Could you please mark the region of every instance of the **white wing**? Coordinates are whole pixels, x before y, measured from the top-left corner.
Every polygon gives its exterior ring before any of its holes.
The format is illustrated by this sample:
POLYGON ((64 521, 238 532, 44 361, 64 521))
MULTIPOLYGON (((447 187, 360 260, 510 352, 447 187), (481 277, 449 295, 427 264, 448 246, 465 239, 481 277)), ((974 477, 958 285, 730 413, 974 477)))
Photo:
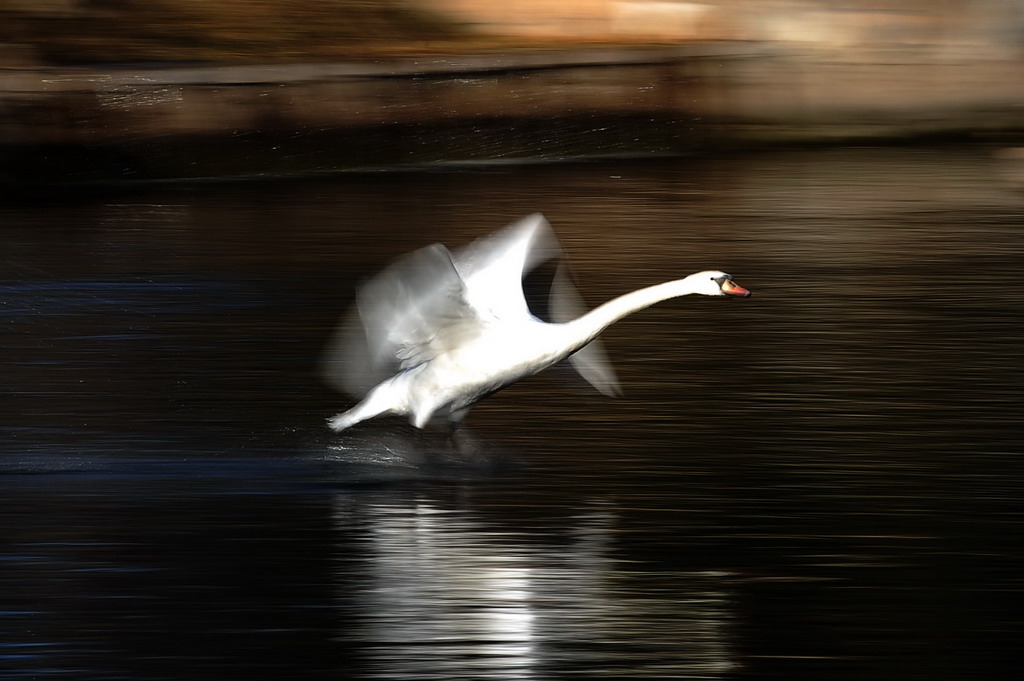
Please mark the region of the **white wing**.
POLYGON ((546 219, 541 214, 533 214, 491 235, 479 239, 457 252, 453 257, 454 263, 465 284, 466 301, 483 319, 492 318, 506 320, 529 317, 530 312, 523 293, 522 279, 525 274, 541 263, 561 255, 561 248, 546 219))
MULTIPOLYGON (((569 357, 569 361, 579 374, 601 393, 611 397, 619 397, 622 393, 615 372, 600 341, 596 339, 569 357)), ((583 300, 574 286, 567 265, 562 261, 555 274, 551 288, 549 306, 553 322, 563 323, 577 318, 586 312, 583 300)))
MULTIPOLYGON (((561 258, 548 295, 548 311, 553 322, 562 323, 578 318, 586 311, 584 303, 574 285, 563 250, 549 223, 540 213, 522 219, 491 235, 477 240, 454 255, 454 262, 466 285, 466 300, 482 318, 506 319, 531 315, 523 293, 522 278, 532 270, 550 259, 561 258)), ((593 341, 568 359, 581 376, 602 393, 611 396, 619 396, 621 392, 615 373, 600 342, 593 341)))
POLYGON ((442 353, 469 341, 479 333, 480 323, 475 313, 466 303, 464 283, 453 265, 449 251, 442 245, 436 244, 406 255, 362 285, 357 294, 356 303, 328 348, 323 369, 328 382, 358 398, 377 384, 398 372, 429 360, 442 353))

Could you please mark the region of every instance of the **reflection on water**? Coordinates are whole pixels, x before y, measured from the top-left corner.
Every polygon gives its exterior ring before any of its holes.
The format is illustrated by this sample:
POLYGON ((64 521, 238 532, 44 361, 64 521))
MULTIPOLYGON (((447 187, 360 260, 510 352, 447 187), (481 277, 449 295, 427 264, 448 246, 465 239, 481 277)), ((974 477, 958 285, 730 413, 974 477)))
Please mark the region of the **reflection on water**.
POLYGON ((1016 404, 1022 383, 1019 304, 1024 196, 1001 184, 983 148, 796 150, 733 158, 489 167, 350 176, 322 182, 170 187, 86 201, 0 206, 1 494, 0 654, 14 678, 149 679, 299 678, 456 679, 662 678, 909 679, 1012 678, 1022 619, 1009 598, 1019 591, 1020 473, 1016 404), (727 270, 757 293, 751 300, 683 299, 651 308, 612 327, 604 338, 627 397, 609 401, 557 368, 481 402, 455 443, 386 418, 335 436, 323 420, 349 404, 316 379, 317 359, 357 281, 399 254, 433 241, 456 245, 538 209, 547 215, 567 245, 583 296, 591 303, 707 267, 727 270))
POLYGON ((516 679, 545 678, 561 669, 591 678, 608 677, 661 678, 665 668, 685 667, 702 678, 719 678, 732 667, 727 631, 731 618, 729 598, 714 574, 677 574, 670 589, 623 563, 612 555, 616 516, 613 506, 601 503, 579 509, 554 545, 538 544, 526 533, 478 525, 463 512, 413 498, 402 504, 376 504, 354 508, 350 499, 341 498, 336 519, 345 528, 357 520, 367 524, 366 546, 359 563, 344 562, 344 572, 364 575, 364 582, 344 605, 355 609, 358 638, 364 644, 371 677, 422 679, 485 678, 516 679))

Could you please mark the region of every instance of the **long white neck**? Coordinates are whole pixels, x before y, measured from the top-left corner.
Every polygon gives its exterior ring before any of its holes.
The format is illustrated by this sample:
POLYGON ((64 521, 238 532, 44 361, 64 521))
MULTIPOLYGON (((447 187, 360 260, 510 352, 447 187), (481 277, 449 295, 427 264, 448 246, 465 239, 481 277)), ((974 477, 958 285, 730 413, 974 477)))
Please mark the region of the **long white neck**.
POLYGON ((586 345, 613 323, 634 312, 644 309, 662 301, 677 297, 704 292, 696 289, 694 278, 696 274, 686 278, 671 281, 637 290, 620 296, 597 307, 566 325, 571 337, 579 340, 579 347, 586 345))

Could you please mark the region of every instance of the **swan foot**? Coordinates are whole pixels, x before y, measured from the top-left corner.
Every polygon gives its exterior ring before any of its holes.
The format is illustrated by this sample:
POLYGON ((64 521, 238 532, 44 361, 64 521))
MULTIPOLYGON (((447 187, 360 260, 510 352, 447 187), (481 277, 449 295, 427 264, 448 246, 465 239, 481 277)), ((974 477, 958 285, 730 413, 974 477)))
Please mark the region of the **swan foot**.
POLYGON ((340 432, 352 426, 356 421, 352 419, 347 412, 335 415, 327 420, 328 427, 335 432, 340 432))

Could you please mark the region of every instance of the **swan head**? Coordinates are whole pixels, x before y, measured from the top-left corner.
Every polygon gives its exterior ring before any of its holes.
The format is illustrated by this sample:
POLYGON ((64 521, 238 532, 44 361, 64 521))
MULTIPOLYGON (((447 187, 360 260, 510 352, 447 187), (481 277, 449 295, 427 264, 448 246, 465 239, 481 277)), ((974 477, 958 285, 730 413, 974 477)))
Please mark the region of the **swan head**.
POLYGON ((703 295, 716 296, 747 297, 751 295, 750 291, 736 284, 729 274, 715 270, 699 272, 689 276, 686 280, 694 293, 703 295))

